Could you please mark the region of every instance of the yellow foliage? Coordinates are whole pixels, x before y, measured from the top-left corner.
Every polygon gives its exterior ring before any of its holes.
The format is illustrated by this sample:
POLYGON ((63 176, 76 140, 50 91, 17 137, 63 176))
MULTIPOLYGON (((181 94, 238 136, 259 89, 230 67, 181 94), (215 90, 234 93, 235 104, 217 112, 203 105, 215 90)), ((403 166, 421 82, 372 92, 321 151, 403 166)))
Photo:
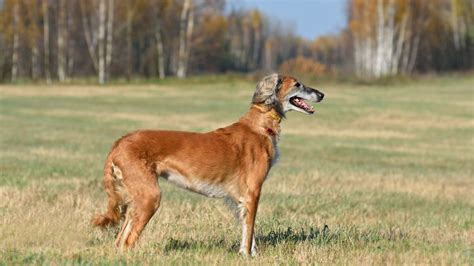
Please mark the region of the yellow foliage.
POLYGON ((201 26, 204 33, 208 34, 209 36, 213 36, 222 32, 227 28, 227 22, 225 17, 221 15, 205 15, 201 26))
POLYGON ((306 75, 311 75, 320 76, 326 74, 330 72, 327 66, 316 61, 310 58, 300 56, 295 58, 288 60, 282 63, 279 67, 279 71, 283 73, 294 73, 306 75))
POLYGON ((252 25, 254 28, 258 28, 261 27, 263 18, 262 19, 262 14, 256 9, 251 12, 252 21, 252 25))

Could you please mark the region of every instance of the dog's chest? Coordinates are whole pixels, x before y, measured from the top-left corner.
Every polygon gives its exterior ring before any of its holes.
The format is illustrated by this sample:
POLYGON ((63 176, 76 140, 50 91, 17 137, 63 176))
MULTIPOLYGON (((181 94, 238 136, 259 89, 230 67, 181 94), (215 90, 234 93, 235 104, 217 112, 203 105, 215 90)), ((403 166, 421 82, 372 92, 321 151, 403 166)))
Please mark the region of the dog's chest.
POLYGON ((280 151, 278 147, 277 141, 275 140, 272 141, 274 154, 272 158, 270 167, 271 167, 276 164, 279 160, 280 155, 280 151))

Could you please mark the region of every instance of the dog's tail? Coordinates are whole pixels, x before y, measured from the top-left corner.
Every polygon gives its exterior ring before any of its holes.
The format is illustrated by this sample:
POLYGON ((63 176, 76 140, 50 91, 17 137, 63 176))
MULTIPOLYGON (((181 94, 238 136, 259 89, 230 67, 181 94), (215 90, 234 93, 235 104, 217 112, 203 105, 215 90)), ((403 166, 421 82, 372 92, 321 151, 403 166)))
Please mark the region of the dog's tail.
POLYGON ((113 164, 109 156, 105 165, 104 170, 104 183, 106 192, 108 196, 108 206, 106 212, 103 214, 97 214, 93 217, 92 222, 93 225, 99 227, 104 228, 108 226, 116 226, 119 222, 122 215, 120 208, 123 204, 124 201, 119 188, 122 184, 122 177, 120 169, 113 164))

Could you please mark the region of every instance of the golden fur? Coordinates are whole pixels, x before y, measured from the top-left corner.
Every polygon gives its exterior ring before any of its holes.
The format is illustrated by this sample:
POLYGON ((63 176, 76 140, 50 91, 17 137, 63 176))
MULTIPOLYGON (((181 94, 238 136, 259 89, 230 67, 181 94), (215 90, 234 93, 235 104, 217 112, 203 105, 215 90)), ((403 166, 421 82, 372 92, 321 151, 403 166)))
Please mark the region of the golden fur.
MULTIPOLYGON (((227 199, 235 206, 239 207, 243 228, 243 234, 240 252, 246 255, 255 255, 254 224, 262 185, 277 155, 277 144, 280 131, 280 122, 286 111, 299 109, 289 105, 290 94, 301 95, 305 99, 313 101, 322 101, 323 93, 300 84, 295 78, 272 74, 259 82, 249 110, 240 120, 229 126, 206 133, 202 133, 156 130, 138 130, 123 137, 116 141, 107 157, 104 168, 104 183, 108 198, 108 208, 105 214, 96 215, 93 221, 94 225, 103 227, 118 224, 121 218, 125 219, 115 242, 118 247, 125 248, 133 246, 147 223, 159 207, 161 195, 157 177, 161 177, 191 191, 212 197, 222 197, 227 199)), ((311 109, 307 109, 299 112, 311 113, 311 109)))

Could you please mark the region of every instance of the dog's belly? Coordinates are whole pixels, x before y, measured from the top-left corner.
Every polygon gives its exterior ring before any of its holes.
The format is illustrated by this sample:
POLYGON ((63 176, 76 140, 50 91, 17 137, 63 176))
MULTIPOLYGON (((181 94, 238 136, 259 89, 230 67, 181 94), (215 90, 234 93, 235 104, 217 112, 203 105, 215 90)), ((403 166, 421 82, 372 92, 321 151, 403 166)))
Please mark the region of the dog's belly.
POLYGON ((228 194, 222 186, 222 185, 209 182, 209 181, 186 177, 176 172, 167 171, 167 172, 161 174, 160 176, 177 186, 191 191, 208 197, 218 198, 222 198, 227 196, 228 194))

